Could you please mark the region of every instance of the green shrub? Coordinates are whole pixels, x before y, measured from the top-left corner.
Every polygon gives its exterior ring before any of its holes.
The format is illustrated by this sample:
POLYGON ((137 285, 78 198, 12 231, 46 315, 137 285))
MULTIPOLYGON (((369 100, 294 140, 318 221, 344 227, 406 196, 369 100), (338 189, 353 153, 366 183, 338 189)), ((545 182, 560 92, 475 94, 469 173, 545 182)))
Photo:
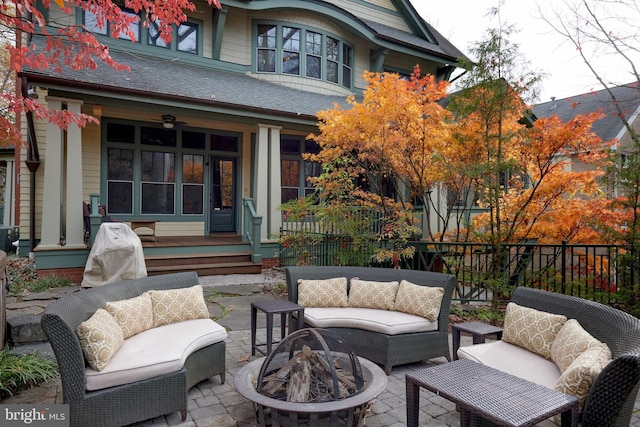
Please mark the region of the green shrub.
POLYGON ((36 354, 17 355, 9 353, 8 349, 0 350, 0 399, 3 399, 21 390, 31 387, 58 377, 58 370, 56 362, 52 359, 43 357, 36 354))

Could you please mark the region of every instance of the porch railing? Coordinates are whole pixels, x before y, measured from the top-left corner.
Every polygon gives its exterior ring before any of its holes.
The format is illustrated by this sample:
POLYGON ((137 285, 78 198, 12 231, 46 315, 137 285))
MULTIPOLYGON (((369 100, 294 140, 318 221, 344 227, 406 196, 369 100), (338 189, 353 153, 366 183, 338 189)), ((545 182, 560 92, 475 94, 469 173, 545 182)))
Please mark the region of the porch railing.
POLYGON ((616 263, 620 248, 612 245, 552 244, 525 243, 511 244, 502 244, 499 249, 501 253, 496 255, 496 249, 484 244, 453 242, 442 243, 434 242, 411 242, 416 248, 416 256, 406 264, 408 268, 425 270, 440 271, 455 275, 458 279, 456 298, 463 301, 480 300, 490 300, 493 292, 508 292, 520 285, 524 285, 593 300, 608 304, 615 303, 616 293, 622 281, 616 263))
MULTIPOLYGON (((455 275, 459 279, 454 299, 465 302, 491 300, 495 292, 505 293, 499 299, 508 299, 510 292, 517 286, 524 285, 576 296, 609 304, 616 303, 617 293, 623 281, 617 267, 616 260, 620 249, 612 245, 585 245, 524 243, 514 244, 502 244, 499 249, 500 254, 494 253, 497 249, 485 244, 473 243, 413 241, 408 243, 417 249, 413 259, 401 261, 401 268, 443 272, 455 275)), ((357 248, 348 238, 324 233, 306 233, 303 238, 287 246, 287 239, 283 239, 279 250, 280 265, 347 265, 349 256, 358 256, 360 261, 373 266, 391 266, 376 264, 371 256, 384 242, 373 242, 365 248, 361 243, 357 248)))
POLYGON ((243 219, 243 228, 242 237, 243 241, 250 243, 252 250, 252 262, 256 263, 260 263, 262 259, 261 246, 261 232, 262 216, 258 216, 254 207, 252 198, 244 198, 243 201, 244 212, 243 219))

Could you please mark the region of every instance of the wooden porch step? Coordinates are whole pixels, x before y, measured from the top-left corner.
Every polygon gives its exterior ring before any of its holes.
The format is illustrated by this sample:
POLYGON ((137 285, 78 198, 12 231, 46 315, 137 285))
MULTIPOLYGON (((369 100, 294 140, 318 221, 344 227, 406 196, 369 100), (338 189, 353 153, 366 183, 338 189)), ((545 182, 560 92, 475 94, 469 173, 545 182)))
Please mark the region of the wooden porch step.
POLYGON ((144 257, 147 268, 154 267, 162 267, 167 265, 180 264, 188 264, 192 265, 205 264, 230 263, 247 262, 251 261, 251 252, 217 252, 215 253, 204 253, 182 254, 149 255, 144 257))
POLYGON ((236 263, 201 264, 168 265, 157 267, 147 267, 147 274, 150 276, 187 271, 196 271, 199 276, 221 275, 230 274, 260 274, 262 271, 262 265, 249 262, 240 262, 236 263))
POLYGON ((260 274, 262 270, 262 265, 251 262, 251 253, 247 252, 223 252, 219 253, 177 254, 145 256, 146 269, 149 276, 186 271, 195 271, 201 276, 231 274, 260 274))

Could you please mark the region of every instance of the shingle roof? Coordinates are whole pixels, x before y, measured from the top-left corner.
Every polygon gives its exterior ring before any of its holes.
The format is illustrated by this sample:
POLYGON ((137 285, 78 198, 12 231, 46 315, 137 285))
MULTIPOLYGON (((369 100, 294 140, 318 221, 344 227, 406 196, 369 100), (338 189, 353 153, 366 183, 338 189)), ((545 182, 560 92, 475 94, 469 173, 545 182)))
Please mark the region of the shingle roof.
MULTIPOLYGON (((602 111, 606 116, 595 122, 592 129, 603 141, 609 141, 615 138, 623 127, 610 95, 605 89, 558 100, 554 100, 536 105, 532 110, 537 118, 546 117, 556 115, 565 122, 580 114, 602 111)), ((640 107, 640 91, 637 84, 629 84, 611 88, 612 92, 620 107, 626 114, 631 115, 640 107)))
POLYGON ((394 41, 397 43, 419 48, 432 53, 438 56, 442 56, 449 59, 453 64, 459 58, 465 58, 466 56, 443 36, 433 27, 425 21, 426 26, 434 38, 437 44, 432 43, 414 34, 391 27, 385 25, 377 22, 364 19, 359 19, 380 36, 394 41))
POLYGON ((76 70, 66 69, 61 73, 57 73, 50 69, 40 70, 23 70, 22 74, 35 82, 54 83, 63 86, 105 90, 120 93, 143 94, 148 97, 170 98, 197 103, 234 109, 251 110, 277 115, 316 116, 316 112, 333 107, 334 102, 346 107, 346 97, 326 95, 296 89, 241 74, 216 70, 174 61, 129 54, 121 51, 112 50, 111 55, 113 59, 130 67, 131 71, 116 72, 101 62, 96 70, 76 70))

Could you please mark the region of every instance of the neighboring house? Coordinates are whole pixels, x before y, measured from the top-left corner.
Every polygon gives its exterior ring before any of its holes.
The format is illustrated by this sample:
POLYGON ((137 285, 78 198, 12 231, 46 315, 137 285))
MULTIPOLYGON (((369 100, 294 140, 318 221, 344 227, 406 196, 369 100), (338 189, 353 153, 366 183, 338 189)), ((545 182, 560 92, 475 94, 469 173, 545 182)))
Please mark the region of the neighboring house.
MULTIPOLYGON (((242 200, 249 198, 262 220, 259 239, 264 244, 256 260, 273 258, 275 245, 268 246, 281 227, 280 203, 303 196, 310 190, 305 178, 320 173, 318 166, 303 160, 300 154, 318 149, 306 136, 317 131, 317 112, 345 102, 347 96, 360 95, 365 88, 363 71, 410 73, 415 65, 441 79, 448 79, 462 53, 419 16, 408 0, 232 0, 223 2, 222 11, 196 0, 197 11, 187 13, 189 20, 178 28, 170 46, 158 38, 153 24, 134 28, 139 36, 135 44, 127 40, 109 40, 111 56, 130 67, 132 72, 116 72, 100 64, 97 70, 72 71, 25 70, 21 73, 49 107, 87 113, 100 118, 100 124, 63 131, 53 125, 37 121, 30 148, 21 150, 20 176, 20 254, 33 253, 39 271, 66 270, 68 276, 82 271, 89 251, 83 240, 82 203, 93 200, 106 206, 107 216, 123 221, 154 219, 157 237, 214 237, 221 234, 244 235, 248 218, 242 200)), ((108 35, 95 26, 94 17, 79 10, 70 16, 54 9, 48 14, 52 24, 83 25, 108 35)), ((30 43, 42 43, 36 35, 30 43)))
MULTIPOLYGON (((566 122, 578 115, 599 112, 605 115, 593 124, 592 131, 601 138, 604 143, 609 143, 616 141, 615 147, 623 152, 631 145, 630 136, 618 113, 618 107, 625 115, 629 123, 636 131, 640 131, 640 88, 637 83, 633 83, 615 87, 605 90, 594 91, 558 100, 553 98, 548 102, 538 104, 532 108, 535 118, 549 117, 556 114, 561 121, 566 122)), ((571 166, 573 170, 579 170, 588 167, 574 156, 571 160, 571 166)))

